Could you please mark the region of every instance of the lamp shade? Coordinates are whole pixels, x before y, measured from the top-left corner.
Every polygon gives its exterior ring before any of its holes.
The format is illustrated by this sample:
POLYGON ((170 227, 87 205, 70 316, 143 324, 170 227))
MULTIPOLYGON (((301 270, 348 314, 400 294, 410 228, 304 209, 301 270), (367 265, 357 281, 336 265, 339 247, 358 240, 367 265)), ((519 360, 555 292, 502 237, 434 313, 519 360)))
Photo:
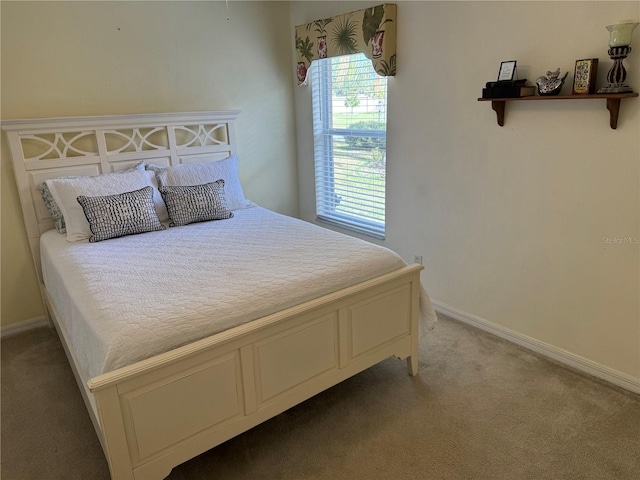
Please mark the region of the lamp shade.
POLYGON ((626 46, 631 45, 632 34, 634 30, 638 25, 638 22, 634 22, 630 20, 624 21, 615 24, 606 26, 606 28, 609 32, 609 47, 626 46))

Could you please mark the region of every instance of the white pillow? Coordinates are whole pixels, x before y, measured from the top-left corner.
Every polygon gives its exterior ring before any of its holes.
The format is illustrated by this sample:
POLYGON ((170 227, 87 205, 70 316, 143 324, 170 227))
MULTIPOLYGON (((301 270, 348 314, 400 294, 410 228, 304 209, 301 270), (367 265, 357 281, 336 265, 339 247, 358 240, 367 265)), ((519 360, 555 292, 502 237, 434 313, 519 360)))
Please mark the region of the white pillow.
POLYGON ((238 160, 235 154, 225 159, 217 161, 206 161, 207 156, 197 157, 188 157, 192 160, 202 160, 203 163, 180 164, 164 168, 152 167, 155 172, 160 186, 194 186, 214 182, 220 179, 224 180, 224 191, 228 210, 234 210, 244 208, 249 205, 244 196, 238 175, 238 160))
MULTIPOLYGON (((54 226, 59 233, 66 234, 66 228, 65 221, 61 211, 50 192, 46 182, 43 182, 37 186, 45 205, 50 215, 54 222, 54 226)), ((143 171, 145 170, 145 162, 140 160, 134 167, 123 170, 119 170, 113 173, 123 173, 136 170, 143 171)), ((71 177, 63 177, 67 179, 71 177)), ((62 176, 57 178, 63 178, 62 176)))
POLYGON ((67 241, 74 242, 88 239, 91 235, 91 231, 83 210, 77 200, 78 196, 104 196, 125 193, 151 186, 153 190, 153 196, 157 214, 161 221, 168 221, 168 214, 165 205, 155 183, 154 173, 149 171, 133 171, 129 172, 105 174, 96 176, 90 176, 71 178, 62 178, 45 180, 54 199, 60 208, 64 217, 67 231, 67 241))

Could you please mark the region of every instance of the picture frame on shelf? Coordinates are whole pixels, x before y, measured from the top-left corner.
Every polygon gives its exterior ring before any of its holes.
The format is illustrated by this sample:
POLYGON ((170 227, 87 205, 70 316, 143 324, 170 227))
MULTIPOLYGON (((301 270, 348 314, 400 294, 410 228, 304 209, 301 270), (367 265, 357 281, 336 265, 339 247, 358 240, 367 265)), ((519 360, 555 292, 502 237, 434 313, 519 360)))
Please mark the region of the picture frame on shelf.
POLYGON ((505 61, 501 62, 498 76, 497 81, 501 82, 502 81, 513 81, 515 75, 516 69, 516 60, 512 60, 510 61, 505 61))
POLYGON ((587 59, 583 59, 577 60, 575 64, 574 77, 572 91, 572 95, 586 95, 595 93, 596 82, 598 63, 598 58, 591 58, 587 59))

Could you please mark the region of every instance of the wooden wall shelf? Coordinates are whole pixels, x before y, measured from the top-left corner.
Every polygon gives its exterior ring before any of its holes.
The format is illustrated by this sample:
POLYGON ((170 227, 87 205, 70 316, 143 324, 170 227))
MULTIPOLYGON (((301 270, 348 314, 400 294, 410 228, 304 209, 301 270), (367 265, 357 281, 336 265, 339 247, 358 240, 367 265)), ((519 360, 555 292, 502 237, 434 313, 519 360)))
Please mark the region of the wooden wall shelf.
POLYGON ((499 126, 504 126, 505 110, 506 102, 519 101, 533 101, 556 100, 579 100, 606 99, 606 107, 610 114, 610 127, 615 130, 617 126, 621 99, 626 98, 638 97, 639 93, 622 93, 620 94, 600 94, 578 95, 537 96, 529 96, 514 98, 478 98, 478 101, 490 101, 492 104, 492 109, 497 113, 497 122, 499 126))

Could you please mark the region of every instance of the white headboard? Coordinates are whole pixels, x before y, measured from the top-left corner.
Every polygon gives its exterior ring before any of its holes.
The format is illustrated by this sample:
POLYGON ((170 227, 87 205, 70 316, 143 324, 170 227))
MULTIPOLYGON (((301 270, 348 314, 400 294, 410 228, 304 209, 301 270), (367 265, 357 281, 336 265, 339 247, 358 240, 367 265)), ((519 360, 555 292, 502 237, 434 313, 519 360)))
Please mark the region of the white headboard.
POLYGON ((53 222, 36 187, 46 179, 63 176, 96 175, 128 168, 141 161, 165 166, 191 162, 189 157, 196 157, 206 154, 213 160, 219 160, 236 153, 234 122, 240 111, 210 111, 200 112, 57 118, 2 121, 2 128, 7 136, 25 224, 38 276, 41 282, 39 243, 40 234, 53 228, 53 222))

